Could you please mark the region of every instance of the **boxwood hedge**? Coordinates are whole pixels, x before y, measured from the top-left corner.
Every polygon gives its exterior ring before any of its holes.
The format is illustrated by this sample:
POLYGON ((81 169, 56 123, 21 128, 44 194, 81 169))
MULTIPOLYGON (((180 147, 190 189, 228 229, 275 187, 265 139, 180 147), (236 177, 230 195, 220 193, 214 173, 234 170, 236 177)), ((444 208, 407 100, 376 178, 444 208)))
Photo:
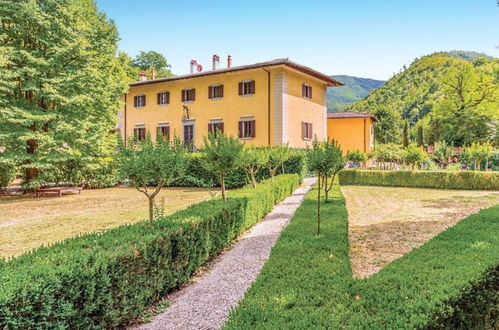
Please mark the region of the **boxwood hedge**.
POLYGON ((499 190, 499 172, 465 171, 454 172, 438 171, 395 171, 343 170, 339 176, 341 185, 367 185, 382 186, 405 187, 435 188, 446 189, 494 190, 499 190))
POLYGON ((100 234, 89 234, 67 240, 48 247, 43 247, 7 262, 0 262, 0 328, 69 328, 73 329, 92 328, 111 328, 120 326, 136 318, 151 304, 186 281, 196 269, 228 245, 241 233, 254 224, 273 208, 274 204, 289 195, 300 184, 301 176, 294 174, 278 176, 274 184, 269 181, 261 182, 256 189, 245 188, 230 192, 227 203, 217 199, 200 203, 158 220, 152 226, 144 222, 112 229, 100 234))
POLYGON ((322 205, 321 212, 323 230, 321 236, 315 236, 314 226, 316 206, 315 201, 316 191, 311 191, 279 239, 261 273, 237 308, 233 310, 224 329, 419 329, 423 328, 468 329, 498 328, 499 280, 499 206, 484 210, 463 220, 420 247, 391 263, 378 273, 367 279, 353 279, 349 258, 347 213, 341 194, 337 185, 334 192, 335 202, 322 205))

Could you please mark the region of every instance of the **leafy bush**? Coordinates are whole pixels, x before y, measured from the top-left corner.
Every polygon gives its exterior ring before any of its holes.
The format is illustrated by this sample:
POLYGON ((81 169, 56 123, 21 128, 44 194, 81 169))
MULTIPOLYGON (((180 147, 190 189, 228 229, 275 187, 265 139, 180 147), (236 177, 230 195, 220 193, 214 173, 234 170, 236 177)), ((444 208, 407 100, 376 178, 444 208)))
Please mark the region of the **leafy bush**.
POLYGON ((367 160, 367 154, 357 149, 352 151, 347 152, 346 159, 346 160, 351 162, 355 164, 355 166, 362 166, 367 160))
POLYGON ((402 153, 402 157, 405 163, 411 166, 411 169, 414 169, 415 166, 421 167, 421 164, 428 159, 428 155, 427 154, 423 149, 422 147, 417 147, 417 146, 413 144, 408 146, 407 147, 402 153))
POLYGON ((229 244, 241 233, 253 225, 273 208, 274 204, 289 195, 300 183, 300 177, 296 174, 278 176, 274 185, 268 181, 260 183, 256 189, 250 187, 229 192, 229 199, 225 203, 218 199, 200 203, 166 217, 160 218, 151 225, 144 222, 112 229, 100 234, 88 234, 46 247, 41 248, 0 265, 0 328, 66 328, 75 329, 98 328, 112 328, 123 325, 139 316, 146 308, 169 292, 186 282, 195 270, 229 244))
POLYGON ((5 161, 0 161, 0 190, 8 186, 10 183, 15 177, 16 173, 16 169, 13 163, 5 161))
POLYGON ((405 187, 435 188, 444 189, 492 190, 499 190, 499 172, 487 172, 465 171, 456 172, 446 171, 379 171, 357 170, 344 170, 340 172, 339 178, 342 185, 365 185, 382 186, 405 187))
POLYGON ((315 236, 312 228, 316 205, 314 201, 315 191, 309 192, 289 225, 280 236, 260 274, 236 309, 232 311, 229 320, 224 329, 309 329, 467 329, 498 328, 498 319, 494 315, 494 307, 498 304, 499 262, 499 221, 499 206, 475 214, 435 237, 424 245, 396 260, 370 278, 360 280, 352 278, 348 244, 348 223, 344 200, 337 184, 334 190, 336 203, 325 204, 322 211, 324 221, 321 236, 315 236))

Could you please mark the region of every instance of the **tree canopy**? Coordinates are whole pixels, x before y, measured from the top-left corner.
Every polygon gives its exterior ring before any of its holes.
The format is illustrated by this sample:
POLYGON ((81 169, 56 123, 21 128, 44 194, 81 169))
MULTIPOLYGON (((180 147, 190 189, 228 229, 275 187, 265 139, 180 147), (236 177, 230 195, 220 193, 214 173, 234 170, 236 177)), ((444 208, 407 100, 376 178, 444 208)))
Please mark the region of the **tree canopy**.
POLYGON ((150 69, 153 68, 156 70, 156 78, 168 77, 173 75, 170 70, 170 66, 167 61, 165 57, 161 53, 154 51, 141 51, 132 61, 132 65, 140 70, 144 71, 148 74, 150 79, 150 69))
POLYGON ((23 167, 26 171, 25 178, 29 181, 40 175, 47 174, 61 166, 73 163, 79 169, 97 164, 114 152, 116 145, 114 130, 116 125, 116 115, 120 108, 119 96, 127 90, 127 72, 117 53, 118 33, 114 22, 98 11, 93 0, 59 0, 25 1, 0 0, 0 145, 4 151, 0 153, 0 157, 23 167))

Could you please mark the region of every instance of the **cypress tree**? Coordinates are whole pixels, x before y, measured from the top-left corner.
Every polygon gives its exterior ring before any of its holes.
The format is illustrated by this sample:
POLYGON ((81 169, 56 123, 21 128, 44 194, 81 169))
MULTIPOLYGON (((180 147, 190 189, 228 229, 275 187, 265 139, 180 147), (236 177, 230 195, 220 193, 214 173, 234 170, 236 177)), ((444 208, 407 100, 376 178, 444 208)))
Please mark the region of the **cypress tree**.
POLYGON ((403 144, 404 148, 407 148, 409 145, 409 124, 407 120, 404 121, 403 132, 403 144))
POLYGON ((417 141, 417 145, 420 147, 424 147, 424 127, 422 122, 421 124, 418 128, 417 134, 418 136, 417 141))
POLYGON ((116 127, 116 117, 120 107, 119 96, 126 91, 126 70, 117 55, 118 32, 114 23, 98 11, 93 0, 40 0, 36 1, 0 0, 0 133, 1 159, 13 161, 25 169, 25 184, 39 176, 54 180, 77 176, 83 171, 97 167, 115 150, 116 138, 113 131, 116 127))

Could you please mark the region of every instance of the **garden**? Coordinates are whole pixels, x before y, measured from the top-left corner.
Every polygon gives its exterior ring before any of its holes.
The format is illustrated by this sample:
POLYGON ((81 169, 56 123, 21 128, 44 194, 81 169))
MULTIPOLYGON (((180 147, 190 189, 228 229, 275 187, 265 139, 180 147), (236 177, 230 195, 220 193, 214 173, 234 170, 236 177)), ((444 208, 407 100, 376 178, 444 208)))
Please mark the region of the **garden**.
MULTIPOLYGON (((492 170, 494 151, 470 170, 424 170, 424 160, 412 164, 402 159, 389 170, 374 168, 344 169, 356 152, 344 156, 336 141, 314 142, 309 150, 294 150, 284 145, 267 148, 247 146, 236 139, 217 132, 205 138, 202 150, 192 152, 179 140, 128 140, 126 146, 121 141, 106 170, 106 185, 82 176, 46 176, 42 170, 36 182, 41 185, 80 185, 95 182, 87 188, 121 184, 121 187, 85 189, 81 195, 34 198, 21 195, 5 196, 0 199, 0 211, 7 216, 0 224, 7 234, 1 243, 4 260, 0 261, 0 326, 10 328, 50 327, 71 328, 112 328, 136 324, 150 308, 186 284, 196 272, 212 262, 300 185, 304 176, 318 177, 317 183, 282 233, 256 280, 229 317, 226 328, 340 328, 385 327, 394 328, 475 327, 494 328, 497 282, 499 231, 497 224, 499 196, 499 174, 492 170)), ((15 169, 4 182, 10 182, 20 171, 15 169)), ((408 154, 409 146, 400 151, 408 154)))

